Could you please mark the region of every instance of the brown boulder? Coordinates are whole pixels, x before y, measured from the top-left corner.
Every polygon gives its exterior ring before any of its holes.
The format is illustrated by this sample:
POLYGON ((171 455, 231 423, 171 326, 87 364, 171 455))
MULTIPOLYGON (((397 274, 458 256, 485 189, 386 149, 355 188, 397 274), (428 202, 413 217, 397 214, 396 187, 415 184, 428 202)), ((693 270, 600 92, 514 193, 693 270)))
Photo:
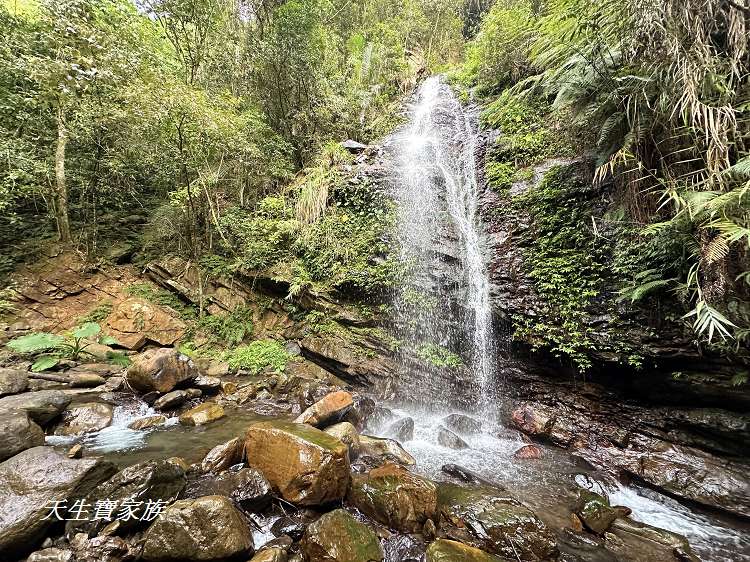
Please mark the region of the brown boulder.
POLYGON ((143 559, 150 562, 205 561, 222 560, 252 551, 253 545, 252 535, 248 525, 240 513, 228 498, 221 496, 206 496, 196 499, 179 500, 166 508, 146 532, 143 553, 143 559))
POLYGON ((0 461, 3 461, 29 448, 43 445, 45 439, 43 430, 35 423, 31 420, 26 412, 15 410, 0 412, 0 461))
POLYGON ((113 415, 113 407, 109 404, 97 402, 72 405, 62 413, 62 419, 59 424, 55 427, 54 434, 61 436, 79 435, 79 434, 95 432, 107 427, 112 423, 113 415))
POLYGON ((316 427, 320 427, 340 420, 353 406, 353 399, 351 393, 340 390, 328 394, 308 408, 294 420, 297 423, 305 423, 316 427))
POLYGON ((0 397, 7 395, 23 392, 28 386, 28 378, 27 373, 21 370, 2 368, 0 368, 0 397))
POLYGON ((367 475, 354 475, 347 498, 350 503, 363 513, 393 529, 408 533, 420 532, 426 521, 437 519, 437 486, 431 481, 416 475, 397 465, 390 463, 371 470, 367 475))
POLYGON ((505 560, 476 548, 451 540, 440 539, 431 543, 427 549, 426 558, 426 562, 502 562, 505 560))
POLYGON ((514 458, 519 460, 536 459, 540 459, 543 457, 543 453, 541 449, 537 446, 533 445, 525 445, 520 448, 514 452, 514 458))
POLYGON ((151 428, 156 426, 163 425, 167 420, 166 416, 162 415, 153 415, 142 418, 137 419, 130 423, 128 426, 129 429, 138 430, 142 430, 151 428))
POLYGON ((340 423, 327 427, 324 432, 340 440, 349 447, 350 455, 350 459, 355 457, 359 454, 360 448, 360 440, 359 435, 354 425, 348 422, 340 422, 340 423))
POLYGON ((134 389, 141 392, 157 391, 165 394, 180 385, 186 385, 197 377, 199 373, 197 368, 191 359, 172 348, 159 348, 148 350, 139 355, 128 369, 126 377, 127 383, 134 389))
POLYGON ((234 465, 243 462, 245 442, 240 438, 235 438, 227 442, 219 445, 209 451, 200 463, 201 472, 212 472, 217 473, 227 469, 234 465))
POLYGON ((276 420, 256 423, 248 427, 245 445, 248 465, 261 471, 285 500, 300 505, 319 505, 340 500, 344 497, 348 486, 350 466, 347 446, 339 440, 308 425, 276 420))
POLYGON ((172 345, 185 334, 186 324, 160 307, 140 298, 134 297, 120 302, 113 310, 107 319, 106 325, 108 334, 115 338, 119 344, 127 348, 136 350, 141 349, 149 340, 164 346, 172 345))
POLYGON ((195 426, 203 425, 217 420, 225 416, 225 412, 221 405, 211 402, 205 402, 185 412, 179 416, 179 421, 182 425, 195 426))

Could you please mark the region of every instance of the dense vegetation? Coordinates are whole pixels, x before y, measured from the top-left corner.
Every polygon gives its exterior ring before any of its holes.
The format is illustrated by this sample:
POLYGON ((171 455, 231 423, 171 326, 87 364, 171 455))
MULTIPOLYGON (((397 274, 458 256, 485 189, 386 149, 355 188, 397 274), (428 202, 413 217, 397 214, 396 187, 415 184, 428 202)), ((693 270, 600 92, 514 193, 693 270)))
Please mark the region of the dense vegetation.
POLYGON ((497 1, 484 17, 476 37, 468 44, 465 64, 454 78, 486 104, 483 121, 503 133, 489 155, 486 172, 491 185, 502 194, 533 175, 533 167, 551 156, 587 155, 596 168, 590 193, 577 182, 560 182, 559 173, 517 202, 532 215, 535 240, 526 259, 527 272, 550 307, 540 320, 517 319, 517 336, 538 346, 548 346, 586 368, 592 345, 593 319, 609 286, 619 290, 620 311, 637 306, 662 310, 667 320, 692 326, 698 343, 723 353, 744 355, 750 336, 750 193, 750 4, 704 0, 654 2, 555 0, 549 2, 497 1))
MULTIPOLYGON (((750 335, 750 208, 750 83, 750 6, 747 0, 586 1, 582 0, 366 0, 359 2, 311 0, 3 0, 0 16, 4 37, 0 53, 0 276, 33 255, 34 246, 56 240, 95 256, 122 239, 122 226, 138 224, 138 260, 176 251, 199 265, 206 276, 267 270, 290 281, 292 297, 313 288, 340 289, 358 298, 385 293, 399 275, 389 236, 394 214, 393 202, 363 181, 353 183, 346 174, 352 158, 338 143, 347 138, 369 143, 395 127, 403 100, 424 73, 449 68, 457 88, 483 106, 482 124, 502 133, 489 150, 485 173, 492 187, 514 207, 528 213, 532 223, 525 249, 525 271, 548 306, 540 317, 515 319, 515 336, 537 347, 551 349, 587 369, 592 350, 618 352, 630 365, 639 366, 638 353, 615 345, 619 318, 636 308, 661 310, 662 320, 694 329, 696 343, 724 354, 744 355, 750 335), (554 168, 535 192, 512 197, 511 186, 532 180, 535 167, 552 158, 581 158, 593 163, 593 178, 571 178, 554 168), (595 341, 592 318, 605 312, 610 317, 611 345, 595 341)), ((243 338, 219 324, 212 327, 225 340, 239 343, 243 338)))

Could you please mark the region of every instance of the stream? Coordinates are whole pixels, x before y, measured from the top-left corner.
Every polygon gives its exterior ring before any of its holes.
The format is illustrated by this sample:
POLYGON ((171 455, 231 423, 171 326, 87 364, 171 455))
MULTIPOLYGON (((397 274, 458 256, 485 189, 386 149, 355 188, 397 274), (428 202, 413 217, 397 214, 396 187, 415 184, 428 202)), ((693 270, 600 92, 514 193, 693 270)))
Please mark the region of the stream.
MULTIPOLYGON (((544 457, 517 462, 513 453, 526 443, 519 434, 493 421, 500 417, 495 407, 502 396, 502 381, 498 380, 496 367, 505 343, 498 339, 492 316, 483 235, 478 210, 479 189, 476 168, 477 124, 440 77, 431 77, 422 84, 411 107, 409 123, 386 143, 386 149, 393 154, 395 195, 400 211, 398 233, 403 262, 409 266, 411 278, 393 298, 399 337, 412 349, 447 349, 462 357, 470 379, 467 384, 432 380, 433 373, 424 373, 398 390, 388 405, 395 419, 410 417, 415 421, 414 437, 402 446, 417 459, 416 471, 435 480, 446 479, 441 467, 452 462, 506 488, 538 514, 545 523, 558 530, 569 525, 570 508, 581 485, 605 492, 613 504, 629 507, 635 520, 683 534, 701 559, 720 562, 750 560, 750 534, 747 524, 685 505, 651 490, 630 487, 599 477, 586 462, 556 447, 540 445, 544 457), (459 395, 472 397, 473 404, 467 413, 481 420, 482 431, 465 438, 470 447, 456 450, 438 444, 437 432, 459 395), (408 302, 415 293, 430 296, 437 304, 416 313, 408 302)), ((202 427, 181 427, 173 417, 166 425, 146 431, 132 431, 126 425, 155 412, 131 395, 118 395, 112 427, 85 436, 82 442, 87 451, 98 453, 122 467, 146 460, 180 456, 190 463, 199 461, 211 447, 243 434, 247 425, 263 417, 243 408, 229 410, 224 418, 202 427)), ((368 428, 369 433, 388 438, 388 423, 368 428)), ((47 437, 48 443, 62 448, 71 443, 71 438, 47 437)), ((399 367, 406 371, 414 367, 405 353, 399 367)), ((267 526, 256 533, 256 540, 268 540, 267 526)))

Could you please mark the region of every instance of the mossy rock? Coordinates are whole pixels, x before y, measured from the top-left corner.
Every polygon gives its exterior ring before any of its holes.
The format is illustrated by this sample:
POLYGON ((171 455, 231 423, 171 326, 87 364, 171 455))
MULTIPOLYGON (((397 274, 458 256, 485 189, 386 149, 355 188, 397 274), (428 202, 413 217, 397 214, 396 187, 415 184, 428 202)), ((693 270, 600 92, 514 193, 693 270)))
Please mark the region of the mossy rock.
POLYGON ((601 495, 591 491, 585 490, 580 490, 575 512, 580 518, 584 525, 593 532, 599 534, 603 534, 611 525, 617 517, 617 512, 610 505, 608 499, 601 495))
POLYGON ((343 509, 337 509, 322 516, 308 527, 301 542, 302 549, 308 562, 381 562, 384 556, 376 534, 368 527, 343 509))
POLYGON ((441 528, 448 537, 455 538, 480 549, 512 559, 533 560, 552 558, 557 552, 555 536, 533 512, 501 490, 485 486, 465 487, 441 482, 438 488, 438 508, 441 528))
POLYGON ((504 559, 492 555, 479 549, 451 540, 440 539, 431 543, 427 549, 426 558, 427 562, 503 562, 504 559))
POLYGON ((373 469, 366 475, 354 475, 347 498, 349 502, 363 513, 392 528, 406 533, 419 532, 428 519, 435 520, 437 513, 437 487, 435 483, 412 473, 396 464, 389 464, 373 469))

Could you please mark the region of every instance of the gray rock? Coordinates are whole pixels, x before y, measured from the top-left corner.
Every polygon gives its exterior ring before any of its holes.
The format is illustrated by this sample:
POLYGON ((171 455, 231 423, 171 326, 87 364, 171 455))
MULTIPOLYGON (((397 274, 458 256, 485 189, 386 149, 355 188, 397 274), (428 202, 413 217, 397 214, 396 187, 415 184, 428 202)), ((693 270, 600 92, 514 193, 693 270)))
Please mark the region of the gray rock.
POLYGON ((443 418, 443 422, 444 426, 456 433, 469 436, 481 433, 482 429, 482 425, 480 421, 464 414, 454 413, 443 418))
POLYGON ((360 454, 374 457, 387 456, 395 460, 401 464, 409 466, 416 464, 416 460, 397 442, 391 439, 384 439, 364 435, 360 435, 360 454))
POLYGON ((0 411, 10 410, 14 409, 26 411, 31 419, 39 425, 44 426, 60 414, 68 405, 71 401, 70 397, 61 391, 57 390, 42 390, 34 392, 29 392, 21 394, 9 396, 0 399, 0 411))
POLYGON ((368 145, 366 145, 350 139, 349 139, 341 143, 342 148, 346 149, 349 152, 353 154, 358 154, 362 152, 368 148, 368 145))
POLYGON ((0 552, 12 559, 27 553, 40 541, 48 527, 56 521, 54 517, 45 519, 50 513, 49 506, 59 501, 70 505, 76 499, 84 497, 101 482, 113 474, 115 470, 113 465, 100 459, 90 458, 76 460, 70 459, 48 447, 34 447, 18 454, 0 464, 0 552))
POLYGON ((13 410, 0 412, 0 461, 3 461, 23 451, 32 447, 40 446, 44 444, 44 432, 38 425, 31 420, 25 411, 13 410))
POLYGON ((69 550, 65 550, 57 548, 48 548, 32 553, 26 560, 26 562, 73 562, 73 552, 69 550))
POLYGON ((28 386, 28 378, 27 373, 21 370, 0 368, 0 396, 15 394, 25 391, 28 386))
POLYGON ((186 402, 190 397, 190 393, 185 390, 176 390, 167 393, 159 398, 153 403, 153 407, 158 410, 174 409, 186 402))
POLYGON ((92 402, 69 406, 62 414, 62 419, 57 425, 54 430, 54 435, 67 436, 95 432, 107 427, 111 424, 113 417, 113 407, 109 404, 98 402, 92 402))
POLYGON ((459 436, 445 427, 440 427, 438 434, 438 443, 445 447, 458 450, 469 448, 469 445, 459 436))
POLYGON ((133 389, 143 392, 158 391, 164 393, 169 392, 179 385, 185 386, 197 377, 199 373, 197 366, 189 358, 173 348, 161 348, 148 350, 137 357, 128 369, 126 377, 127 382, 133 389))
POLYGON ((204 375, 199 375, 194 381, 194 386, 199 389, 203 392, 208 393, 216 393, 220 391, 221 387, 221 379, 217 377, 204 375))
POLYGON ((412 417, 405 417, 393 422, 388 428, 387 433, 400 442, 405 442, 413 439, 415 423, 412 417))
POLYGON ((250 468, 242 468, 235 471, 227 471, 217 475, 209 474, 189 482, 183 494, 184 498, 197 498, 205 496, 218 495, 231 498, 235 503, 245 511, 254 512, 262 511, 269 505, 273 496, 271 485, 260 471, 250 468))

